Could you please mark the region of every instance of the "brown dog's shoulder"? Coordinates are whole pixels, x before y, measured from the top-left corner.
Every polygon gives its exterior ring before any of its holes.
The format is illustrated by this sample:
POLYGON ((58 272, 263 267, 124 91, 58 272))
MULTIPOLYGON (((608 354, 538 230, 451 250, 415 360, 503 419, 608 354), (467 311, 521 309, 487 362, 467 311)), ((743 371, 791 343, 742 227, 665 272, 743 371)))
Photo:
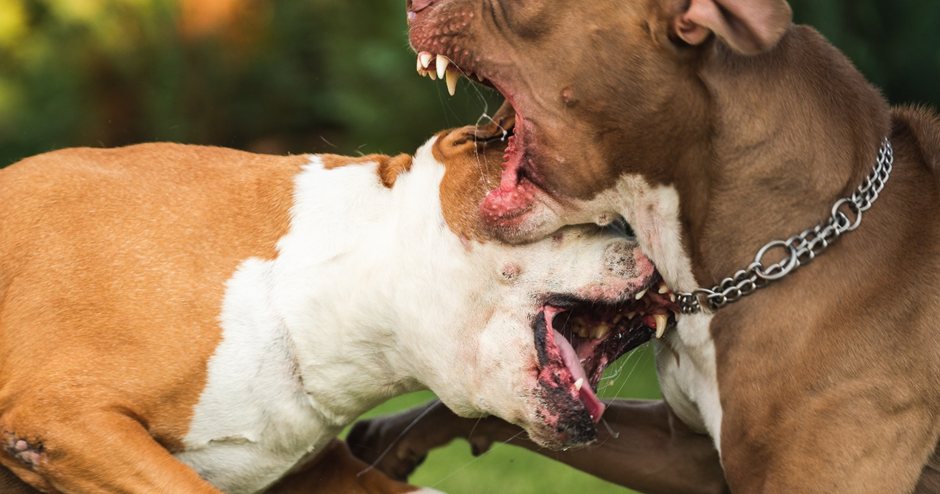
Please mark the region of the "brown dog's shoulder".
POLYGON ((905 105, 894 109, 892 113, 893 127, 893 136, 894 140, 905 139, 910 139, 926 164, 936 172, 940 172, 940 115, 932 108, 921 105, 905 105))

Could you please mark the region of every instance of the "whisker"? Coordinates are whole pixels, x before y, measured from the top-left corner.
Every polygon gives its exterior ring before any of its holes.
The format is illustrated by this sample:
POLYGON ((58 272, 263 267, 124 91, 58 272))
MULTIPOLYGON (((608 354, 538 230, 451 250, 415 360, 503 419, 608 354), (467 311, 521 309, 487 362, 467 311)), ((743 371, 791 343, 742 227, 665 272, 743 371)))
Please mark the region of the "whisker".
MULTIPOLYGON (((622 391, 626 384, 632 376, 641 360, 638 350, 644 349, 650 345, 650 343, 645 343, 633 351, 630 355, 632 357, 635 353, 637 356, 630 371, 627 373, 626 377, 622 379, 620 387, 617 391, 616 395, 619 395, 622 391)), ((624 363, 624 367, 625 365, 630 362, 628 361, 624 363)))
POLYGON ((440 479, 429 487, 435 488, 437 487, 471 465, 485 457, 497 447, 506 444, 508 444, 512 441, 525 433, 524 431, 520 431, 508 439, 497 444, 484 453, 466 462, 466 463, 450 472, 449 474, 440 479))

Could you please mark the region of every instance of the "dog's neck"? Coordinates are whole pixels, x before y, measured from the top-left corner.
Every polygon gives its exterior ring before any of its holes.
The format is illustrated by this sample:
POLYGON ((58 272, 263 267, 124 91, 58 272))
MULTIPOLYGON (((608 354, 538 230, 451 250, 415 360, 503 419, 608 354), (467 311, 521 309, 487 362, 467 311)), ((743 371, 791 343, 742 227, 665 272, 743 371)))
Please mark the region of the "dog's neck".
POLYGON ((463 313, 472 304, 458 303, 472 292, 481 293, 473 284, 481 280, 470 271, 472 262, 459 238, 446 227, 440 214, 439 183, 444 170, 440 166, 417 161, 411 172, 400 177, 393 188, 386 188, 377 180, 373 166, 359 165, 326 171, 313 162, 297 179, 291 231, 278 243, 279 255, 272 267, 270 299, 291 340, 303 389, 319 413, 335 425, 345 425, 368 409, 394 395, 434 385, 434 377, 426 361, 447 352, 425 352, 421 341, 431 328, 444 327, 454 321, 469 322, 481 314, 463 313))
POLYGON ((699 75, 710 105, 702 127, 710 129, 709 135, 689 146, 702 152, 684 154, 673 178, 682 200, 682 216, 687 226, 687 245, 696 247, 691 253, 696 277, 710 284, 745 268, 760 247, 773 240, 785 239, 815 225, 825 218, 836 199, 854 190, 872 169, 881 140, 890 133, 890 109, 875 89, 866 82, 845 57, 809 28, 794 27, 774 51, 758 57, 741 57, 718 45, 703 65, 699 75))

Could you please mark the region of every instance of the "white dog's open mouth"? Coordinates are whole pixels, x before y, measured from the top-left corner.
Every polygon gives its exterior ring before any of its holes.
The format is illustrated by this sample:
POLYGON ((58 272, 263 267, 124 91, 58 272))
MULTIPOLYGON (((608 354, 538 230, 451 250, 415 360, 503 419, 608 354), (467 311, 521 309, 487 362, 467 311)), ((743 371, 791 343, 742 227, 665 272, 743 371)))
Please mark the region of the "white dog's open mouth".
POLYGON ((674 321, 678 308, 675 303, 675 296, 656 275, 649 285, 636 293, 632 300, 615 304, 610 304, 561 296, 551 296, 544 303, 533 324, 539 364, 538 380, 543 388, 549 391, 544 397, 549 401, 569 401, 565 396, 577 399, 594 423, 598 422, 605 408, 595 392, 606 367, 621 356, 648 341, 655 335, 661 335, 674 321))

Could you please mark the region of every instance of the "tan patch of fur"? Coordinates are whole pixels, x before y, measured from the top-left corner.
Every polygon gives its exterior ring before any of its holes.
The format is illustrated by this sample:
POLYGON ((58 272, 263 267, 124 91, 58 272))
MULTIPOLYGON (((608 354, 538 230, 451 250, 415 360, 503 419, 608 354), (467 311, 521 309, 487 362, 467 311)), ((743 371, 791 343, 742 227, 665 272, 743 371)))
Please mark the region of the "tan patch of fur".
POLYGON ((441 204, 444 217, 450 229, 462 238, 469 240, 486 241, 492 238, 482 223, 479 208, 487 193, 499 184, 503 150, 495 146, 488 146, 474 141, 473 134, 475 127, 465 127, 440 133, 432 149, 435 159, 444 164, 446 172, 441 184, 441 204))
MULTIPOLYGON (((32 157, 0 172, 0 340, 0 429, 41 441, 49 458, 84 443, 84 455, 115 442, 107 463, 117 471, 142 461, 153 476, 173 472, 165 485, 195 488, 198 478, 167 454, 158 461, 147 456, 158 443, 147 444, 150 435, 169 450, 178 450, 206 381, 207 362, 221 339, 218 318, 226 282, 242 260, 252 257, 274 258, 276 241, 288 231, 294 177, 308 158, 257 155, 226 149, 168 144, 151 144, 115 149, 70 149, 32 157), (87 417, 122 416, 127 422, 104 421, 97 431, 87 417), (116 427, 124 432, 114 437, 108 435, 116 427), (136 426, 147 433, 134 437, 136 426)), ((63 469, 93 466, 84 458, 64 464, 52 462, 37 469, 42 475, 65 476, 63 469)), ((4 465, 17 467, 9 457, 2 456, 4 465)))
POLYGON ((378 164, 378 177, 385 187, 389 188, 393 187, 399 175, 410 170, 412 165, 412 156, 405 154, 400 154, 396 156, 392 156, 377 154, 373 154, 357 157, 350 157, 338 155, 325 154, 320 155, 324 168, 329 169, 346 166, 374 163, 378 164))

